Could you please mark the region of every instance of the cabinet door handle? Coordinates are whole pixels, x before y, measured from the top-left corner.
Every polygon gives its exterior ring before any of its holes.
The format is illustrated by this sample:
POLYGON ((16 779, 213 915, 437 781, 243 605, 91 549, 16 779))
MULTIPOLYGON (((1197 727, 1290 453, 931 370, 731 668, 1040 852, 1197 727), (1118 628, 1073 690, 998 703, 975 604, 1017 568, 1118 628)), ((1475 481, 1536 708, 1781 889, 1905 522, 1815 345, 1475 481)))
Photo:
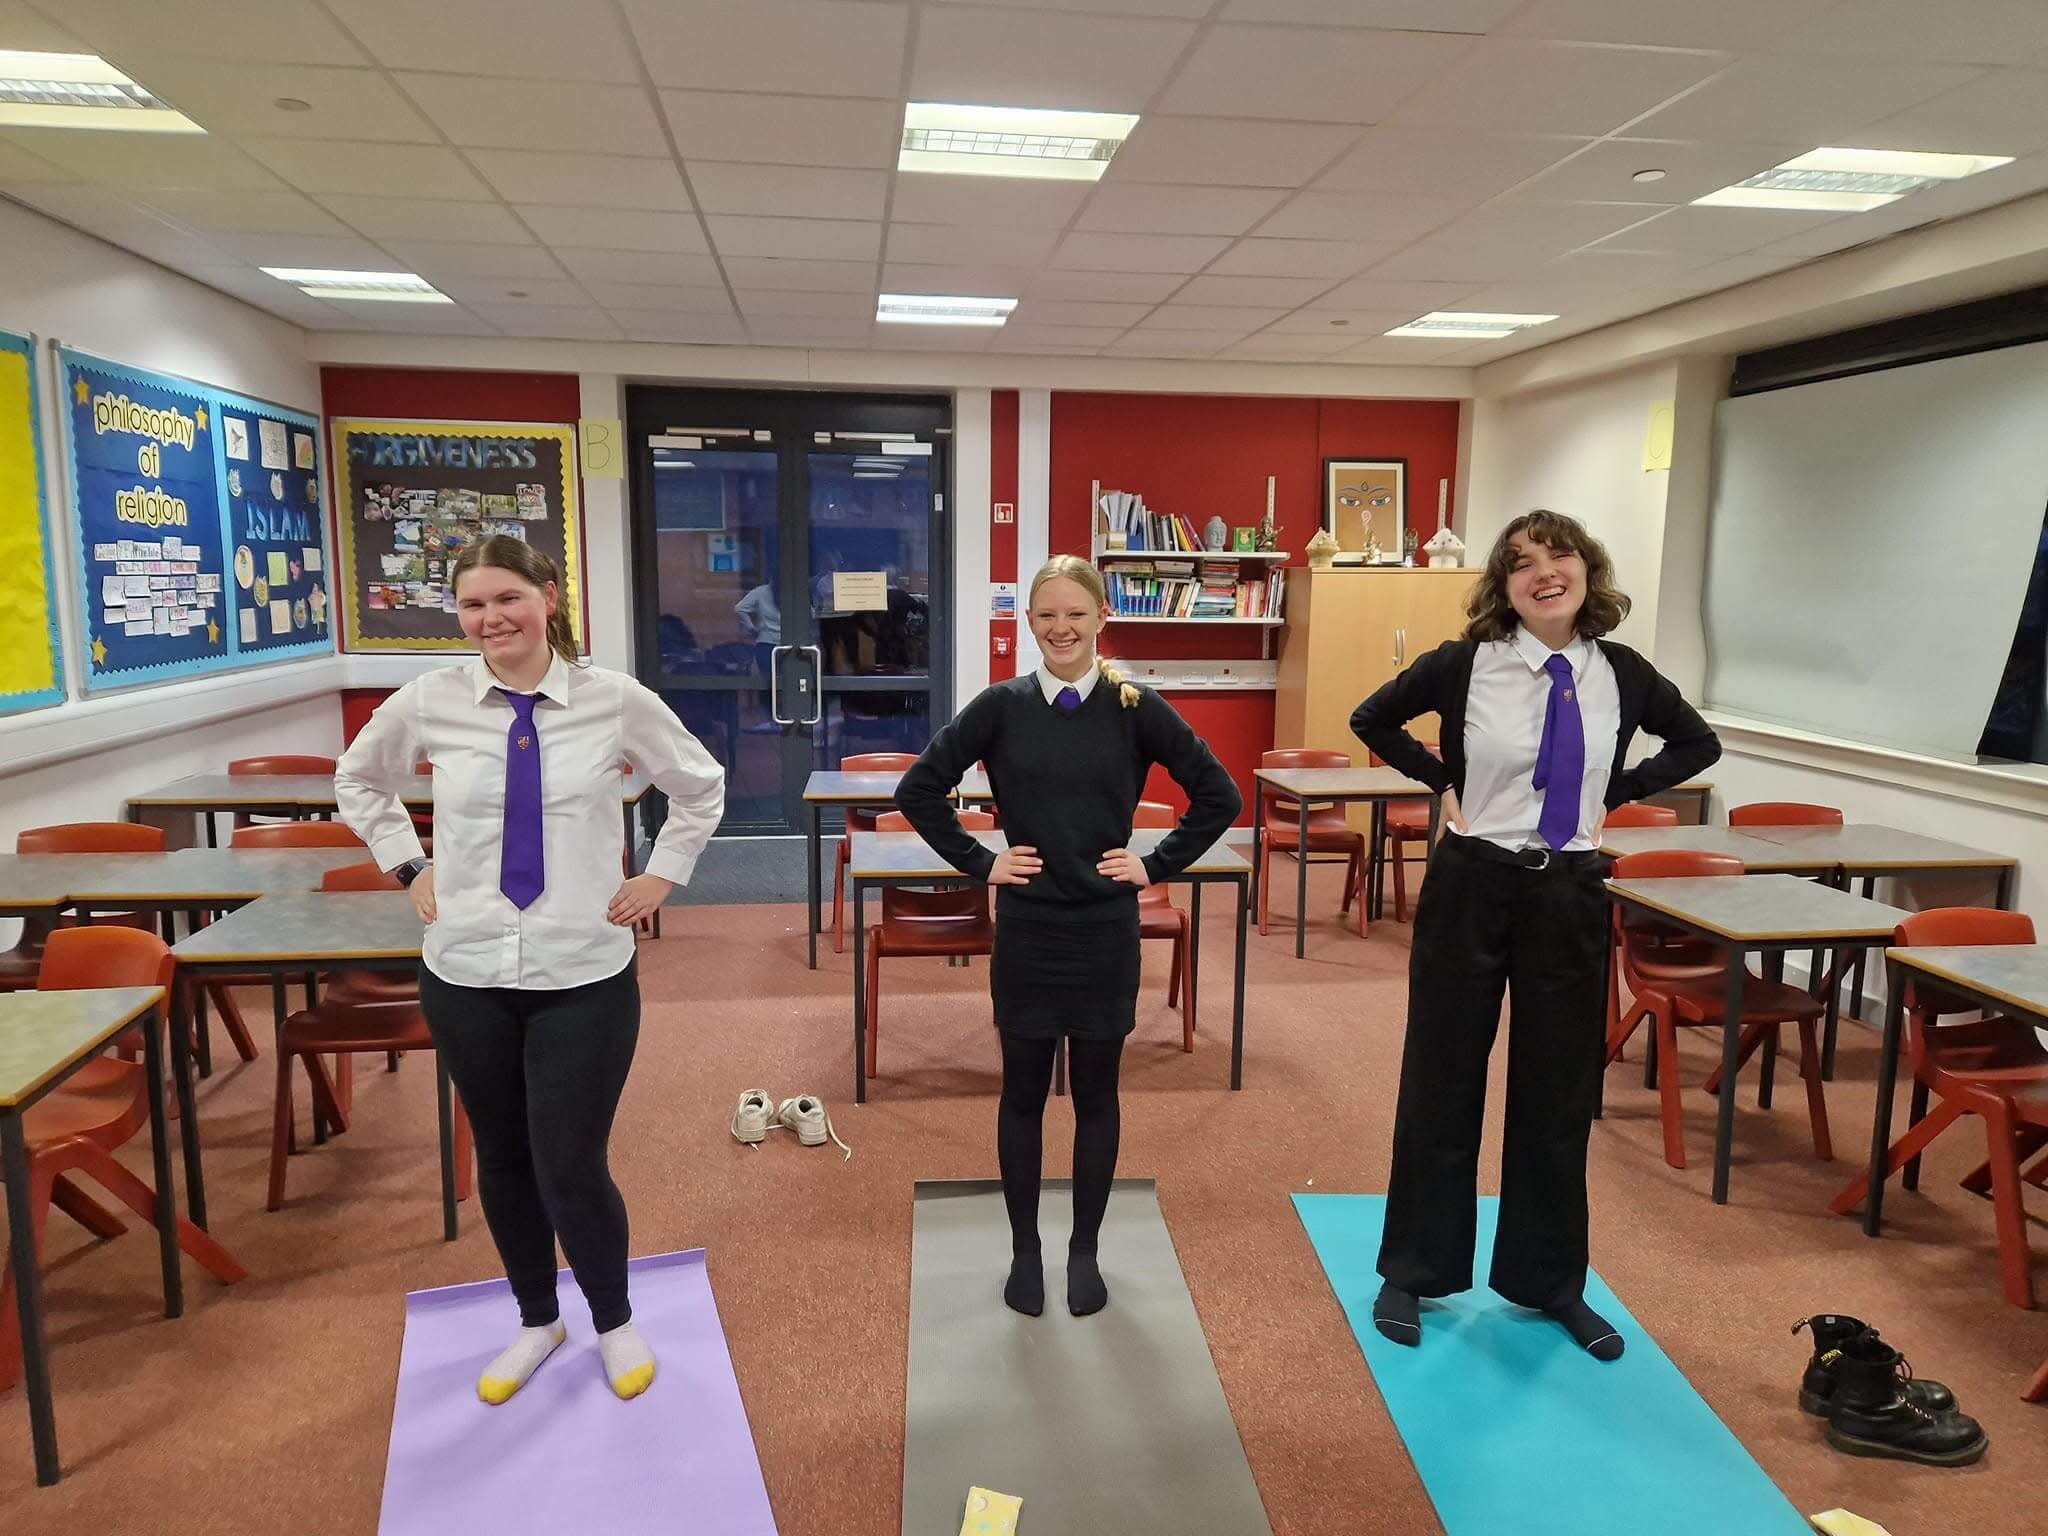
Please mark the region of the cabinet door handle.
POLYGON ((1397 627, 1395 631, 1395 641, 1394 664, 1398 667, 1405 665, 1405 628, 1397 627))

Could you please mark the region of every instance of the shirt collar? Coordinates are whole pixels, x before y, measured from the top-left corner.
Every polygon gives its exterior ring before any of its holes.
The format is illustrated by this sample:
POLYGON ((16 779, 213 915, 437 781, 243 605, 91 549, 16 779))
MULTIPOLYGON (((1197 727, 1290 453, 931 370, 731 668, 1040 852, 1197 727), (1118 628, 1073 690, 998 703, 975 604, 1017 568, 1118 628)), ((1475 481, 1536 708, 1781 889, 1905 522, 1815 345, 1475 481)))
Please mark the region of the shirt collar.
MULTIPOLYGON (((570 669, 559 653, 552 653, 549 669, 533 692, 563 706, 568 703, 570 669)), ((470 674, 475 701, 481 705, 493 690, 504 688, 485 660, 479 655, 470 665, 470 674)))
POLYGON ((1560 654, 1567 657, 1574 679, 1582 677, 1590 652, 1590 642, 1577 634, 1561 651, 1554 653, 1523 626, 1518 625, 1511 642, 1516 653, 1528 665, 1532 672, 1541 673, 1552 654, 1560 654))
POLYGON ((1088 698, 1100 674, 1099 667, 1092 666, 1079 680, 1071 683, 1057 677, 1042 664, 1034 671, 1046 702, 1052 705, 1062 689, 1070 686, 1076 689, 1083 702, 1088 698))

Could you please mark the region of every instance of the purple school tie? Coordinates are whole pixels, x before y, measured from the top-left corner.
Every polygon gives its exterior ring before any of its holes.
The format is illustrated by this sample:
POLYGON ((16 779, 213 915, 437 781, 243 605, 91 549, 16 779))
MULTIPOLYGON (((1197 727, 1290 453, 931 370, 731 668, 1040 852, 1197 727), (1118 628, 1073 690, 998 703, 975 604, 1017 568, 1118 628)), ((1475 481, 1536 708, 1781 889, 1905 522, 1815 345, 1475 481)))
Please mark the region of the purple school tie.
POLYGON ((1544 665, 1552 681, 1533 777, 1533 787, 1544 796, 1537 829, 1550 849, 1562 849, 1576 836, 1580 820, 1585 751, 1582 720, 1569 660, 1563 654, 1553 654, 1544 665))
POLYGON ((1082 701, 1078 691, 1073 685, 1063 686, 1055 697, 1054 704, 1064 713, 1070 715, 1079 709, 1082 701))
POLYGON ((540 749, 534 715, 537 696, 499 690, 512 706, 514 717, 508 732, 500 884, 501 892, 518 908, 525 909, 541 894, 545 882, 540 749))

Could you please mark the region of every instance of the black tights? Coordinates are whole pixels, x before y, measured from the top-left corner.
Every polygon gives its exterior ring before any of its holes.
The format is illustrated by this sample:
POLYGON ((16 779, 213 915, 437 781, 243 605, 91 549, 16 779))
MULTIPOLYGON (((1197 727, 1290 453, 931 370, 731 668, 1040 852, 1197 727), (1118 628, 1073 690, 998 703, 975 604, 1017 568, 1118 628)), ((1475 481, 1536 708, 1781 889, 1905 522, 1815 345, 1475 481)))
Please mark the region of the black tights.
MULTIPOLYGON (((1068 1038, 1069 1086, 1076 1119, 1073 1155, 1073 1193, 1072 1252, 1095 1254, 1116 1164, 1120 1131, 1118 1077, 1123 1036, 1107 1039, 1068 1038)), ((1053 1074, 1056 1040, 1002 1035, 1003 1079, 997 1130, 999 1164, 1016 1254, 1040 1253, 1037 1217, 1043 1153, 1043 1113, 1053 1074)))

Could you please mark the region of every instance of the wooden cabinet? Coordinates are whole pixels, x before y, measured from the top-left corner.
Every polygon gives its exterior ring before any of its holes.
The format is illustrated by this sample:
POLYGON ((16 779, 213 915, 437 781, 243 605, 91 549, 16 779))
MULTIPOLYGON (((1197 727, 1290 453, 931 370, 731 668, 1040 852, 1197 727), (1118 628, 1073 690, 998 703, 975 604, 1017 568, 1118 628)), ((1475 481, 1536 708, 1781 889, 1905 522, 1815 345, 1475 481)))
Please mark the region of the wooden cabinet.
MULTIPOLYGON (((1425 652, 1462 633, 1466 622, 1465 601, 1478 573, 1470 569, 1335 568, 1289 570, 1280 641, 1274 747, 1328 748, 1348 752, 1360 766, 1367 761, 1366 749, 1350 732, 1349 715, 1363 699, 1425 652)), ((1413 721, 1408 729, 1420 739, 1434 739, 1438 719, 1430 714, 1413 721)), ((1356 806, 1355 824, 1363 828, 1368 809, 1356 806)))

